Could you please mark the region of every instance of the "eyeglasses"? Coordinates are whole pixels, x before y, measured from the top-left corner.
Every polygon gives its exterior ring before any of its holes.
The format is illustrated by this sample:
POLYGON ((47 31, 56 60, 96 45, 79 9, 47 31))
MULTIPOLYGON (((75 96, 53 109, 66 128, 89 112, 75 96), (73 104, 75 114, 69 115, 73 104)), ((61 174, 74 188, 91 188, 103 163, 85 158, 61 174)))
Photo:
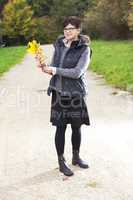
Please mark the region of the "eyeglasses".
POLYGON ((71 31, 77 28, 73 27, 70 27, 72 28, 64 28, 64 31, 71 31))

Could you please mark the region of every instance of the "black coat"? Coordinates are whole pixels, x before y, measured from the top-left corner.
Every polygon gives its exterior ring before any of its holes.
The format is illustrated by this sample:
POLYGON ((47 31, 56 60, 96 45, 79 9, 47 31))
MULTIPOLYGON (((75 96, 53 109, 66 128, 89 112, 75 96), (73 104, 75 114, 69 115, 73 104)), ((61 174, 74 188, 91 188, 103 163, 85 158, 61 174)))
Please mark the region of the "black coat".
MULTIPOLYGON (((76 77, 76 72, 75 74, 75 78, 70 78, 56 74, 51 78, 47 92, 47 93, 49 96, 52 90, 53 89, 59 92, 63 95, 69 94, 74 95, 77 93, 83 95, 81 96, 85 96, 87 93, 85 84, 84 79, 84 73, 82 76, 78 77, 76 77), (59 81, 61 81, 62 87, 60 88, 58 88, 58 84, 55 84, 59 81)), ((64 68, 71 68, 69 69, 75 68, 82 54, 88 47, 88 43, 89 41, 87 37, 83 35, 80 35, 78 41, 73 41, 71 44, 71 46, 67 52, 65 56, 61 67, 64 68)), ((62 36, 58 38, 54 44, 54 46, 55 50, 53 58, 53 66, 57 68, 57 71, 60 65, 61 56, 64 48, 64 44, 63 42, 64 36, 62 36)))

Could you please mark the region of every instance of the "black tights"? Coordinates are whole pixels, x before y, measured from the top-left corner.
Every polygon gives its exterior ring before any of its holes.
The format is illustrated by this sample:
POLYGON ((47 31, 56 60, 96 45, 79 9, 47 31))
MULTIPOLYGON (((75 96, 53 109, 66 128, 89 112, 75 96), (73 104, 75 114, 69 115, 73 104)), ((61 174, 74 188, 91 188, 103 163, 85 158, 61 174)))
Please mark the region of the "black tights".
MULTIPOLYGON (((56 130, 55 139, 55 143, 56 149, 58 156, 64 153, 65 139, 65 133, 67 125, 63 125, 65 126, 57 126, 56 130)), ((79 152, 81 141, 81 125, 80 127, 76 127, 71 125, 72 133, 71 139, 72 145, 72 150, 78 150, 79 152)))

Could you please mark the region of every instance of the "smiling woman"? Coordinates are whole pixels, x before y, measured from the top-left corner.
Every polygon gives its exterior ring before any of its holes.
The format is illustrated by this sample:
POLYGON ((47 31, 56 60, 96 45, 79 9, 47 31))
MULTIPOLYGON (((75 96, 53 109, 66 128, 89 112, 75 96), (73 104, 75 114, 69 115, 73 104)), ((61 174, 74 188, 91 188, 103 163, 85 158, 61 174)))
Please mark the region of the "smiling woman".
POLYGON ((72 151, 73 155, 72 162, 73 165, 77 165, 82 168, 89 168, 88 164, 80 158, 79 154, 81 139, 81 124, 91 125, 90 124, 89 116, 85 99, 86 94, 87 96, 87 86, 85 80, 85 74, 89 64, 90 63, 91 51, 90 47, 88 46, 90 41, 89 37, 81 34, 81 22, 79 18, 75 17, 67 17, 64 22, 64 35, 57 38, 54 44, 55 49, 52 61, 50 66, 45 66, 43 69, 44 72, 52 75, 47 92, 49 96, 52 92, 51 107, 51 112, 50 121, 55 127, 56 125, 55 144, 58 157, 59 170, 67 176, 70 176, 74 174, 70 168, 66 164, 64 156, 65 134, 67 124, 71 124, 72 134, 72 151))

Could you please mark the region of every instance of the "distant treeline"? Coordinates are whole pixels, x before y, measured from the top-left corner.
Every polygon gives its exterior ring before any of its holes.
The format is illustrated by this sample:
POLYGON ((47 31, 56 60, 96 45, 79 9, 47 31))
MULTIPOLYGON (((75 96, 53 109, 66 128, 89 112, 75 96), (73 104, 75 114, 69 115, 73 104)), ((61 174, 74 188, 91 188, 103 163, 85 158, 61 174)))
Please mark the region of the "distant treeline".
POLYGON ((77 16, 82 18, 83 22, 82 32, 89 35, 93 39, 105 39, 109 40, 116 39, 126 39, 133 38, 133 0, 69 0, 9 0, 0 0, 0 39, 1 43, 4 42, 8 45, 25 44, 29 40, 36 38, 39 42, 44 43, 50 43, 60 34, 62 34, 62 22, 66 16, 77 16))

